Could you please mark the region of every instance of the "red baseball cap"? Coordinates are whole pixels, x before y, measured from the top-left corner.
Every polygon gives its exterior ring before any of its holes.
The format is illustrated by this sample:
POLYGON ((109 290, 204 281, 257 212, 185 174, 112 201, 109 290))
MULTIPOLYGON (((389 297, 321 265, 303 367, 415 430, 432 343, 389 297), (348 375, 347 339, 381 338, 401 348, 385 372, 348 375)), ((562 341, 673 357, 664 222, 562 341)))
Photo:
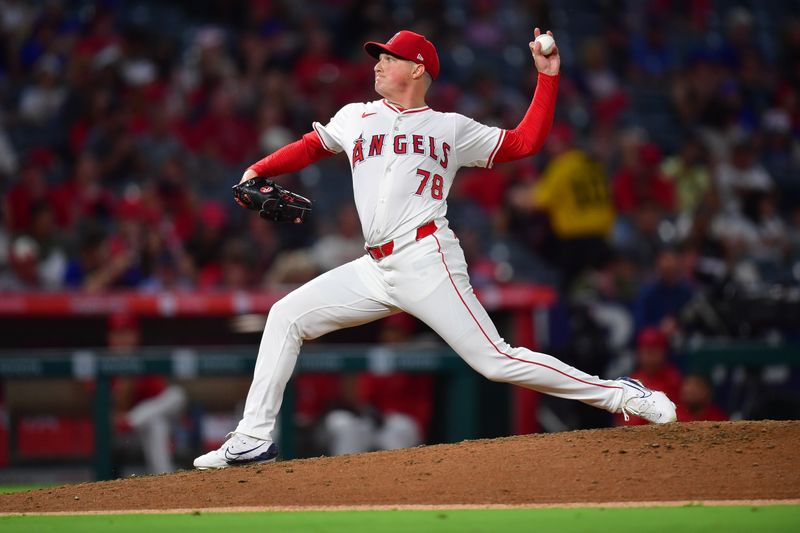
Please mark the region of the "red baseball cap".
POLYGON ((638 346, 641 348, 647 347, 666 348, 668 345, 668 339, 661 330, 656 327, 645 327, 640 333, 637 340, 638 346))
POLYGON ((439 73, 439 59, 435 46, 423 36, 408 30, 401 30, 388 40, 385 44, 371 41, 364 44, 365 51, 371 56, 377 59, 381 53, 388 53, 397 57, 423 65, 430 76, 435 80, 439 73))

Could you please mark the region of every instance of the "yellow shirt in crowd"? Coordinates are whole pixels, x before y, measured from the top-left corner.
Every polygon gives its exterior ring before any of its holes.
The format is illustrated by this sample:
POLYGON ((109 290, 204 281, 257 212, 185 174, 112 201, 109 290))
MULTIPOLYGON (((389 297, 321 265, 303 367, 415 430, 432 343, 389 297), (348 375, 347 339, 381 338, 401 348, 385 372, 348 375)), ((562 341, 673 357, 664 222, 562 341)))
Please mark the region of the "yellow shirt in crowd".
POLYGON ((593 160, 581 150, 573 149, 558 156, 547 166, 533 191, 535 206, 549 212, 551 223, 556 236, 563 239, 598 236, 603 237, 608 235, 614 221, 614 211, 606 177, 601 164, 593 160))

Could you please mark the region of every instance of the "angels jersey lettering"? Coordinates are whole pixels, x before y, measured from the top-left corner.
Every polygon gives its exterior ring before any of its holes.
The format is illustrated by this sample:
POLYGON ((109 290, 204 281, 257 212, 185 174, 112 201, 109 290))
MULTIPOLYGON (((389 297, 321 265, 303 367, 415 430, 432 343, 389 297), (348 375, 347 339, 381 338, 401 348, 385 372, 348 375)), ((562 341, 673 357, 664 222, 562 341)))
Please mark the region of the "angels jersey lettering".
POLYGON ((352 170, 355 201, 366 242, 371 246, 389 241, 418 227, 428 221, 444 217, 447 210, 446 199, 458 168, 465 166, 491 167, 493 157, 502 142, 504 130, 484 125, 457 113, 441 113, 426 107, 402 110, 384 100, 346 105, 325 125, 314 123, 314 128, 325 148, 334 153, 346 152, 352 170))

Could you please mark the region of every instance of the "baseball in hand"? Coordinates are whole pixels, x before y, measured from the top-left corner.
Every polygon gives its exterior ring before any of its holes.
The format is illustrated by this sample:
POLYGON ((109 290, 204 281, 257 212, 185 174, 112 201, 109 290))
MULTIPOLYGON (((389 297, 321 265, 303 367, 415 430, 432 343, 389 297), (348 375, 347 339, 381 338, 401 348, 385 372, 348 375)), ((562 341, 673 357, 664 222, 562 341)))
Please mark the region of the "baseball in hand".
POLYGON ((548 34, 541 34, 536 38, 534 42, 540 43, 541 49, 542 54, 546 56, 550 54, 553 50, 555 43, 553 37, 548 34))

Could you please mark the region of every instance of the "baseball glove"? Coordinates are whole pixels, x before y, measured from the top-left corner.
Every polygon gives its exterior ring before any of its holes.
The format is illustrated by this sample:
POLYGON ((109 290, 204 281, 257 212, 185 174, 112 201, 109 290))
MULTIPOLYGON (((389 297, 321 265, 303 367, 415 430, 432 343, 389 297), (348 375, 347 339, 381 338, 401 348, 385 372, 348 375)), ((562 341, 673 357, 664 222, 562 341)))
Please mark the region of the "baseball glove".
POLYGON ((258 211, 260 217, 275 222, 286 222, 298 224, 303 223, 311 212, 312 202, 306 198, 290 191, 282 187, 271 180, 261 177, 255 177, 232 187, 234 199, 239 205, 248 209, 258 211))

